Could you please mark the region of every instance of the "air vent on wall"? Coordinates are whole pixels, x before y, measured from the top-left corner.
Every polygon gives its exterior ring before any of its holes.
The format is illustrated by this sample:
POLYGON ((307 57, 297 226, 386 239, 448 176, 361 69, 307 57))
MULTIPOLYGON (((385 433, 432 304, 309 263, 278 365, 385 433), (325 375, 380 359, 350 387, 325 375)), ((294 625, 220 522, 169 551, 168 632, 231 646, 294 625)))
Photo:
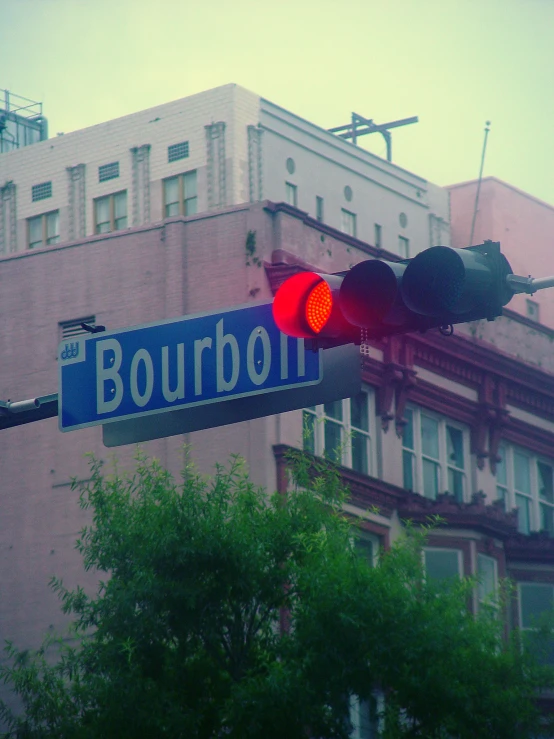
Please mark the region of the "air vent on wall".
POLYGON ((94 325, 96 322, 95 316, 87 316, 82 318, 76 319, 70 321, 60 322, 59 327, 60 341, 72 338, 79 335, 88 334, 81 326, 81 323, 85 323, 94 325))
POLYGON ((38 201, 52 197, 52 182, 50 181, 48 182, 41 183, 32 186, 32 202, 38 201))
POLYGON ((189 143, 190 142, 187 141, 168 146, 168 162, 171 162, 186 158, 189 156, 189 143))
POLYGON ((114 162, 99 166, 98 170, 99 176, 99 182, 103 182, 109 180, 119 177, 119 162, 114 162))

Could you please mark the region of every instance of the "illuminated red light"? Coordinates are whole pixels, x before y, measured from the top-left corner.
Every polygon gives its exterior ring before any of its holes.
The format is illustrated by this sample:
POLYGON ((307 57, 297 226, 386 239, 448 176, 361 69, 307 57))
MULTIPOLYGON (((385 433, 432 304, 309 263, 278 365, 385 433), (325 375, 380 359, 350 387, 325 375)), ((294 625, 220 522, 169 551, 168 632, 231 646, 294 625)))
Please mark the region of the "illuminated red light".
POLYGON ((307 322, 310 328, 318 335, 330 318, 333 303, 331 291, 327 283, 322 281, 314 287, 313 287, 308 296, 306 301, 305 314, 307 322))
POLYGON ((325 326, 331 315, 333 302, 331 291, 327 283, 318 274, 311 272, 303 272, 295 275, 284 282, 276 293, 273 305, 273 315, 278 328, 287 335, 299 338, 312 338, 318 335, 325 326))

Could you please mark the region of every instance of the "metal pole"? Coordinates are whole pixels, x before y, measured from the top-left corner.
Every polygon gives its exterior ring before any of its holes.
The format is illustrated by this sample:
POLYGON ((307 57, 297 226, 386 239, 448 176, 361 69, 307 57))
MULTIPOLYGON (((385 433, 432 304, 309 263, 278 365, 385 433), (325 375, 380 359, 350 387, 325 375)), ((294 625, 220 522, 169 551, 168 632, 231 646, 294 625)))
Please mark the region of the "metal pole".
POLYGON ((552 277, 536 278, 519 276, 510 274, 506 277, 506 281, 510 289, 515 293, 523 293, 532 294, 537 291, 545 288, 554 287, 554 276, 552 277))
POLYGON ((470 247, 473 243, 473 239, 476 216, 478 208, 479 197, 483 171, 487 142, 488 135, 490 128, 491 122, 486 120, 485 134, 481 161, 479 177, 474 208, 471 230, 469 244, 470 247))

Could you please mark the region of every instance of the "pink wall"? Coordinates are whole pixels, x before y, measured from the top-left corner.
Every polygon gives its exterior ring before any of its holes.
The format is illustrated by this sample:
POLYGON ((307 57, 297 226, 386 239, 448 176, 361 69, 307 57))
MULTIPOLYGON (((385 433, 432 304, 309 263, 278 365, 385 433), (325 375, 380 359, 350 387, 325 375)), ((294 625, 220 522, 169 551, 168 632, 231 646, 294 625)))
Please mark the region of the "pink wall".
MULTIPOLYGON (((0 356, 0 400, 18 400, 57 392, 58 323, 91 315, 111 329, 156 321, 167 317, 248 302, 248 279, 260 282, 256 300, 269 291, 263 268, 257 269, 253 278, 247 278, 244 244, 248 224, 255 228, 256 217, 247 209, 187 221, 178 219, 154 226, 88 239, 83 242, 18 254, 0 260, 0 306, 2 341, 0 356)), ((68 585, 94 583, 94 576, 85 577, 73 545, 86 519, 78 507, 78 493, 70 491, 70 477, 86 478, 88 467, 83 454, 92 451, 106 460, 111 453, 102 444, 101 426, 60 434, 55 418, 2 431, 0 463, 0 642, 11 637, 20 646, 36 645, 51 626, 57 628, 61 621, 58 601, 46 585, 52 574, 60 575, 68 585)), ((275 487, 275 467, 268 467, 273 439, 266 439, 266 418, 255 422, 222 429, 207 438, 205 434, 195 435, 196 458, 203 470, 211 469, 215 461, 224 461, 232 451, 243 455, 249 463, 257 462, 256 480, 275 487)), ((144 447, 177 473, 181 467, 183 436, 153 441, 144 447)), ((135 449, 126 447, 115 451, 124 464, 135 449)))
MULTIPOLYGON (((300 217, 280 212, 273 214, 257 203, 183 219, 172 219, 153 225, 0 258, 0 307, 2 342, 0 357, 0 400, 20 400, 57 392, 57 349, 60 338, 59 323, 92 315, 110 330, 264 299, 272 297, 263 262, 271 260, 271 253, 285 245, 331 272, 346 268, 347 264, 369 256, 337 234, 337 238, 306 225, 300 217), (255 231, 257 264, 247 265, 246 235, 255 231)), ((54 418, 2 431, 0 463, 0 645, 6 637, 23 646, 37 645, 45 631, 61 623, 59 604, 46 585, 52 574, 62 576, 67 585, 94 585, 94 575, 86 578, 73 545, 86 520, 78 506, 78 493, 70 491, 70 477, 86 478, 88 468, 84 455, 90 451, 107 460, 112 452, 103 446, 101 426, 61 434, 54 418)), ((215 462, 225 462, 231 453, 242 455, 251 469, 254 482, 274 491, 277 474, 271 445, 279 442, 276 416, 187 435, 171 437, 143 445, 177 474, 181 468, 183 443, 193 443, 193 457, 201 471, 211 472, 215 462)), ((114 450, 124 465, 134 453, 134 446, 114 450)))
MULTIPOLYGON (((473 244, 480 244, 486 239, 500 241, 502 251, 508 259, 515 274, 526 276, 541 277, 554 275, 554 207, 540 201, 492 177, 487 177, 482 182, 474 233, 473 244)), ((450 186, 452 237, 452 244, 456 247, 468 247, 477 186, 477 181, 450 186)), ((539 319, 542 324, 554 329, 554 289, 550 288, 531 295, 516 295, 506 307, 526 316, 526 298, 539 303, 539 319)))

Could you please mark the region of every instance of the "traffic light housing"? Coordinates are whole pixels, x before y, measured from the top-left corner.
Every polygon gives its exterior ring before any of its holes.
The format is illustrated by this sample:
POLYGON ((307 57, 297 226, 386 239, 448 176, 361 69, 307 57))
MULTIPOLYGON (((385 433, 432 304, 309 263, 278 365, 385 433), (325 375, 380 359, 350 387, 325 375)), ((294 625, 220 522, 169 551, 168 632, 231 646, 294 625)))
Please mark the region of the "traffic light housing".
POLYGON ((488 241, 480 245, 459 249, 442 246, 430 247, 412 259, 395 262, 374 259, 361 262, 346 272, 335 275, 325 275, 312 272, 299 273, 283 283, 274 298, 273 316, 281 331, 288 335, 311 340, 315 346, 324 348, 347 343, 360 343, 362 328, 368 338, 378 339, 388 335, 418 331, 481 319, 494 320, 514 294, 506 279, 512 271, 497 242, 488 241))

